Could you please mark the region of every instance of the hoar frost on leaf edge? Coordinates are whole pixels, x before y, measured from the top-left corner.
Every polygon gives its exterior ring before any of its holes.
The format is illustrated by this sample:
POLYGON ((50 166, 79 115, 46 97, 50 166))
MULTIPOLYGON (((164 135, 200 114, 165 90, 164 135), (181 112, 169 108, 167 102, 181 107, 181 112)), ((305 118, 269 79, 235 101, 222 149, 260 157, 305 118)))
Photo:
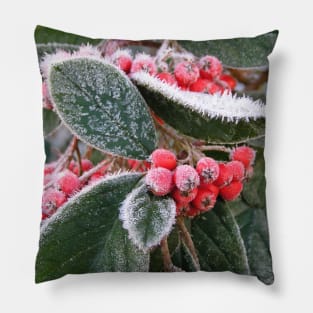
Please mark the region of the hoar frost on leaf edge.
POLYGON ((179 87, 172 86, 163 81, 144 72, 137 72, 132 74, 131 79, 140 86, 141 85, 153 91, 161 94, 165 97, 180 104, 185 107, 199 113, 205 117, 226 119, 228 121, 233 122, 237 122, 240 120, 244 120, 248 121, 251 119, 265 118, 265 105, 259 100, 254 100, 248 96, 239 97, 235 94, 233 95, 225 92, 222 94, 218 93, 213 95, 180 90, 179 87))

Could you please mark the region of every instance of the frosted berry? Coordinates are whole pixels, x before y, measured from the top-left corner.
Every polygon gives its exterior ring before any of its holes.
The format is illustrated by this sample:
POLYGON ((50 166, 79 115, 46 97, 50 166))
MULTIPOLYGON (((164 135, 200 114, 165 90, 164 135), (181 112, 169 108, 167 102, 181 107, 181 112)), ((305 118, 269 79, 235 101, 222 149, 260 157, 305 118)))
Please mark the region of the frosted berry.
POLYGON ((222 74, 219 79, 227 84, 232 91, 235 87, 236 87, 237 83, 235 79, 231 76, 226 74, 222 74))
POLYGON ((188 192, 183 192, 176 188, 175 188, 171 195, 172 195, 173 199, 177 202, 183 204, 187 204, 194 200, 198 192, 198 190, 199 189, 195 188, 188 192))
POLYGON ((230 158, 231 156, 231 160, 236 160, 242 162, 244 166, 246 169, 251 165, 253 165, 255 158, 255 151, 251 148, 247 146, 242 146, 235 148, 231 153, 230 158))
POLYGON ((171 192, 171 191, 173 187, 173 180, 172 173, 169 169, 158 167, 160 168, 154 168, 149 170, 146 175, 145 180, 147 187, 154 195, 159 196, 163 196, 171 192))
POLYGON ((151 160, 153 167, 162 167, 167 169, 172 170, 176 168, 177 162, 175 154, 168 150, 164 149, 156 149, 151 155, 151 160))
POLYGON ((44 175, 52 174, 55 169, 55 163, 49 163, 51 164, 46 164, 44 167, 44 175))
POLYGON ((213 82, 209 83, 209 84, 207 88, 209 94, 213 94, 218 93, 223 94, 225 90, 222 86, 216 83, 213 82))
POLYGON ((231 201, 237 198, 240 194, 243 188, 243 186, 242 182, 238 181, 233 181, 228 185, 220 189, 220 195, 223 199, 227 201, 231 201))
POLYGON ((188 61, 184 61, 177 64, 174 71, 175 77, 180 86, 182 85, 184 86, 188 86, 196 81, 199 77, 199 70, 197 66, 193 63, 188 61))
MULTIPOLYGON (((84 172, 89 171, 92 167, 93 169, 93 163, 88 159, 83 159, 82 158, 81 163, 82 172, 84 172)), ((79 175, 79 166, 77 162, 73 162, 75 163, 74 166, 71 163, 69 168, 71 169, 71 170, 75 175, 79 175)))
POLYGON ((142 71, 147 73, 151 75, 155 75, 157 71, 157 69, 153 59, 151 56, 144 54, 138 54, 134 60, 131 67, 131 73, 134 73, 142 71))
POLYGON ((189 204, 182 203, 176 202, 176 216, 180 215, 185 212, 189 210, 189 204))
POLYGON ((233 181, 240 181, 244 178, 245 174, 245 170, 244 166, 242 162, 238 161, 234 160, 236 161, 231 161, 226 164, 227 167, 231 170, 233 177, 233 181))
POLYGON ((192 202, 192 206, 201 211, 207 211, 213 208, 216 202, 216 195, 212 191, 201 189, 200 188, 196 197, 192 202))
POLYGON ((105 176, 97 172, 93 174, 92 174, 89 179, 89 183, 92 183, 99 180, 100 179, 104 177, 105 176))
POLYGON ((156 75, 157 78, 166 83, 173 86, 177 86, 177 82, 175 78, 171 73, 165 72, 161 72, 156 75))
POLYGON ((190 206, 189 209, 186 210, 186 215, 189 217, 194 217, 200 214, 200 210, 194 207, 195 206, 190 206))
POLYGON ((51 216, 58 208, 66 202, 66 197, 64 193, 60 191, 52 189, 49 189, 43 193, 42 202, 42 213, 47 217, 51 216))
POLYGON ((117 50, 111 57, 112 63, 114 64, 123 71, 127 74, 130 72, 132 64, 132 58, 130 52, 127 50, 117 50))
POLYGON ((196 92, 209 93, 209 83, 212 82, 208 79, 200 78, 198 78, 196 82, 192 83, 189 88, 190 90, 191 91, 196 92))
POLYGON ((219 174, 218 178, 214 181, 214 184, 219 187, 221 187, 228 184, 232 181, 233 177, 233 175, 231 169, 224 163, 220 163, 219 166, 219 174))
POLYGON ((208 157, 202 157, 198 162, 196 166, 196 170, 198 173, 200 177, 201 182, 207 183, 211 183, 215 181, 218 178, 219 174, 219 166, 217 162, 212 158, 208 157))
POLYGON ((198 65, 200 70, 200 75, 202 78, 213 79, 211 78, 216 78, 220 76, 223 70, 222 63, 216 57, 207 55, 201 58, 198 65))
POLYGON ((61 172, 60 176, 57 181, 57 185, 61 191, 62 191, 67 195, 71 195, 80 188, 80 181, 78 177, 73 173, 69 171, 66 171, 62 173, 61 172))
POLYGON ((184 192, 188 192, 197 187, 200 183, 200 179, 198 174, 196 170, 192 167, 188 165, 180 165, 175 169, 174 174, 174 182, 176 186, 180 191, 184 192))
POLYGON ((199 189, 202 189, 213 192, 216 196, 217 197, 219 193, 219 187, 218 187, 215 185, 211 183, 208 183, 200 182, 199 189))

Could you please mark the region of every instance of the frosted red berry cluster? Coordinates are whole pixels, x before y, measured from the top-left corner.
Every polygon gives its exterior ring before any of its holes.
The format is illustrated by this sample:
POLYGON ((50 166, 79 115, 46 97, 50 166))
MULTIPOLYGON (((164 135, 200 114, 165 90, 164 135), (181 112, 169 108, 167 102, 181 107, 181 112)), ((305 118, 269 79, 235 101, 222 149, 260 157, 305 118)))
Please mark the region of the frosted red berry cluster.
POLYGON ((249 147, 245 146, 241 146, 233 149, 230 154, 230 162, 219 162, 209 157, 203 157, 197 163, 195 168, 189 165, 178 165, 175 154, 168 150, 164 149, 158 149, 153 152, 151 156, 151 168, 147 173, 145 179, 146 186, 154 195, 159 196, 169 195, 176 201, 176 214, 192 217, 204 212, 211 210, 214 206, 219 196, 226 201, 231 201, 236 199, 240 194, 243 188, 244 181, 252 176, 253 172, 253 165, 255 157, 255 151, 249 147))
POLYGON ((211 94, 228 92, 233 90, 236 86, 236 81, 231 75, 223 73, 223 67, 221 61, 217 58, 213 56, 207 55, 200 58, 196 61, 182 61, 176 64, 171 72, 169 71, 159 70, 152 56, 145 54, 137 54, 135 58, 133 59, 130 53, 125 50, 120 50, 111 56, 111 62, 121 69, 127 74, 131 74, 142 71, 156 77, 162 81, 170 85, 177 86, 181 89, 191 91, 211 94))

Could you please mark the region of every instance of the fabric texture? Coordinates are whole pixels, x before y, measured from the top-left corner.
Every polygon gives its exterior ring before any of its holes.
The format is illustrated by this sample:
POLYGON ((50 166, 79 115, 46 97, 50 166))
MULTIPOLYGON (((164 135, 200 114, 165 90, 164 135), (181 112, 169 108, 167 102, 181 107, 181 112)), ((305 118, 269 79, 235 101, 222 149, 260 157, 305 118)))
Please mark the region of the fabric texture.
POLYGON ((36 261, 36 283, 60 278, 65 275, 100 272, 162 272, 225 271, 255 276, 266 285, 274 282, 266 209, 264 156, 266 91, 269 70, 268 57, 276 42, 278 31, 273 31, 256 37, 201 41, 179 40, 139 40, 92 39, 40 26, 36 26, 35 38, 42 80, 43 126, 46 157, 42 203, 39 248, 36 261))

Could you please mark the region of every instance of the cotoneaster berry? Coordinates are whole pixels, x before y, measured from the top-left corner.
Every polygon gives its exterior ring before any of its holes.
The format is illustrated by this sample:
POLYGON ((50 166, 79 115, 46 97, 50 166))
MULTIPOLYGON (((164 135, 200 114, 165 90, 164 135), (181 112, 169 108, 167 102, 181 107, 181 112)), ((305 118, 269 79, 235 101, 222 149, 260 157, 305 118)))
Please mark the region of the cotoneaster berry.
POLYGON ((189 165, 180 165, 175 169, 174 174, 174 182, 176 186, 180 191, 184 192, 188 192, 195 188, 200 184, 200 180, 199 176, 197 172, 194 168, 189 165))
POLYGON ((189 90, 195 92, 210 93, 209 90, 209 85, 211 81, 211 80, 203 78, 198 78, 196 82, 192 83, 189 88, 189 90))
POLYGON ((219 166, 219 174, 218 178, 214 181, 214 184, 219 187, 221 187, 228 184, 232 181, 233 177, 233 175, 231 169, 224 163, 220 163, 219 166))
POLYGON ((200 214, 201 211, 197 208, 191 205, 190 207, 189 205, 189 209, 187 209, 185 214, 189 217, 191 217, 191 218, 196 216, 200 214))
POLYGON ((200 182, 199 189, 201 189, 213 192, 216 196, 217 197, 218 197, 219 191, 219 187, 218 187, 215 185, 211 183, 208 183, 200 182))
POLYGON ((200 70, 200 75, 202 78, 213 79, 211 78, 216 78, 220 76, 223 70, 223 68, 222 63, 221 63, 217 57, 207 55, 207 56, 202 57, 199 61, 198 66, 200 70))
MULTIPOLYGON (((82 172, 84 172, 89 171, 92 167, 93 169, 93 163, 88 159, 83 159, 82 158, 81 163, 82 172)), ((78 163, 73 161, 74 162, 74 166, 73 164, 70 164, 71 170, 75 175, 79 175, 79 167, 78 163)))
POLYGON ((112 62, 114 64, 123 71, 127 74, 130 72, 132 64, 132 58, 130 53, 126 50, 119 50, 111 56, 112 62))
POLYGON ((177 202, 176 203, 176 216, 178 216, 185 212, 189 210, 189 204, 187 203, 188 204, 177 202))
POLYGON ((147 187, 154 195, 159 196, 163 196, 171 192, 171 191, 173 187, 173 176, 171 171, 165 168, 157 167, 159 168, 154 168, 149 170, 145 178, 145 182, 147 186, 147 187))
POLYGON ((237 81, 231 76, 226 74, 222 74, 219 79, 227 84, 232 91, 235 88, 237 84, 237 81))
POLYGON ((213 208, 216 202, 216 195, 212 191, 201 189, 200 188, 196 197, 192 202, 192 206, 201 211, 207 211, 213 208))
POLYGON ((244 166, 242 162, 238 161, 234 160, 236 161, 231 161, 226 164, 227 167, 231 170, 233 177, 233 181, 240 181, 244 178, 245 174, 245 170, 244 166))
POLYGON ((198 162, 196 166, 196 170, 198 173, 200 177, 201 182, 207 183, 211 183, 215 181, 218 178, 219 174, 219 166, 217 162, 212 158, 208 157, 202 157, 198 162))
POLYGON ((199 77, 199 70, 197 66, 193 63, 188 61, 184 61, 177 64, 175 68, 174 73, 176 79, 180 86, 188 86, 196 81, 199 77))
POLYGON ((252 178, 253 174, 254 174, 254 170, 253 166, 249 166, 246 170, 245 173, 245 177, 248 179, 252 178))
POLYGON ((157 69, 153 59, 151 56, 144 54, 138 54, 134 60, 131 67, 131 71, 129 72, 133 73, 143 71, 151 75, 155 75, 157 71, 157 69))
POLYGON ((213 94, 218 93, 223 94, 225 90, 222 86, 216 83, 212 82, 210 84, 209 82, 207 89, 209 94, 213 94))
POLYGON ((64 193, 60 191, 53 189, 49 189, 43 193, 42 202, 42 211, 46 218, 47 217, 51 216, 56 210, 66 202, 66 197, 64 193))
POLYGON ((55 169, 55 163, 49 163, 51 164, 46 164, 44 167, 44 175, 52 174, 52 173, 55 169))
POLYGON ((69 196, 71 195, 80 188, 80 181, 78 177, 73 173, 69 171, 65 171, 59 175, 59 177, 57 181, 57 185, 59 189, 69 196))
POLYGON ((228 185, 220 189, 220 195, 224 200, 229 201, 235 200, 240 194, 243 188, 243 186, 242 182, 238 181, 233 181, 228 185))
POLYGON ((166 83, 173 86, 177 86, 177 82, 175 78, 171 73, 165 72, 161 72, 156 75, 157 78, 166 83))
POLYGON ((231 160, 241 161, 246 169, 251 165, 253 165, 255 158, 255 151, 251 148, 247 146, 241 146, 232 150, 230 157, 231 157, 231 160))
POLYGON ((162 167, 167 169, 172 170, 176 168, 177 162, 175 154, 168 150, 164 149, 156 149, 151 155, 151 157, 150 157, 153 167, 162 167))
POLYGON ((188 192, 183 192, 176 188, 175 188, 171 194, 172 198, 177 202, 183 204, 187 204, 194 200, 198 192, 198 188, 195 188, 188 192))

